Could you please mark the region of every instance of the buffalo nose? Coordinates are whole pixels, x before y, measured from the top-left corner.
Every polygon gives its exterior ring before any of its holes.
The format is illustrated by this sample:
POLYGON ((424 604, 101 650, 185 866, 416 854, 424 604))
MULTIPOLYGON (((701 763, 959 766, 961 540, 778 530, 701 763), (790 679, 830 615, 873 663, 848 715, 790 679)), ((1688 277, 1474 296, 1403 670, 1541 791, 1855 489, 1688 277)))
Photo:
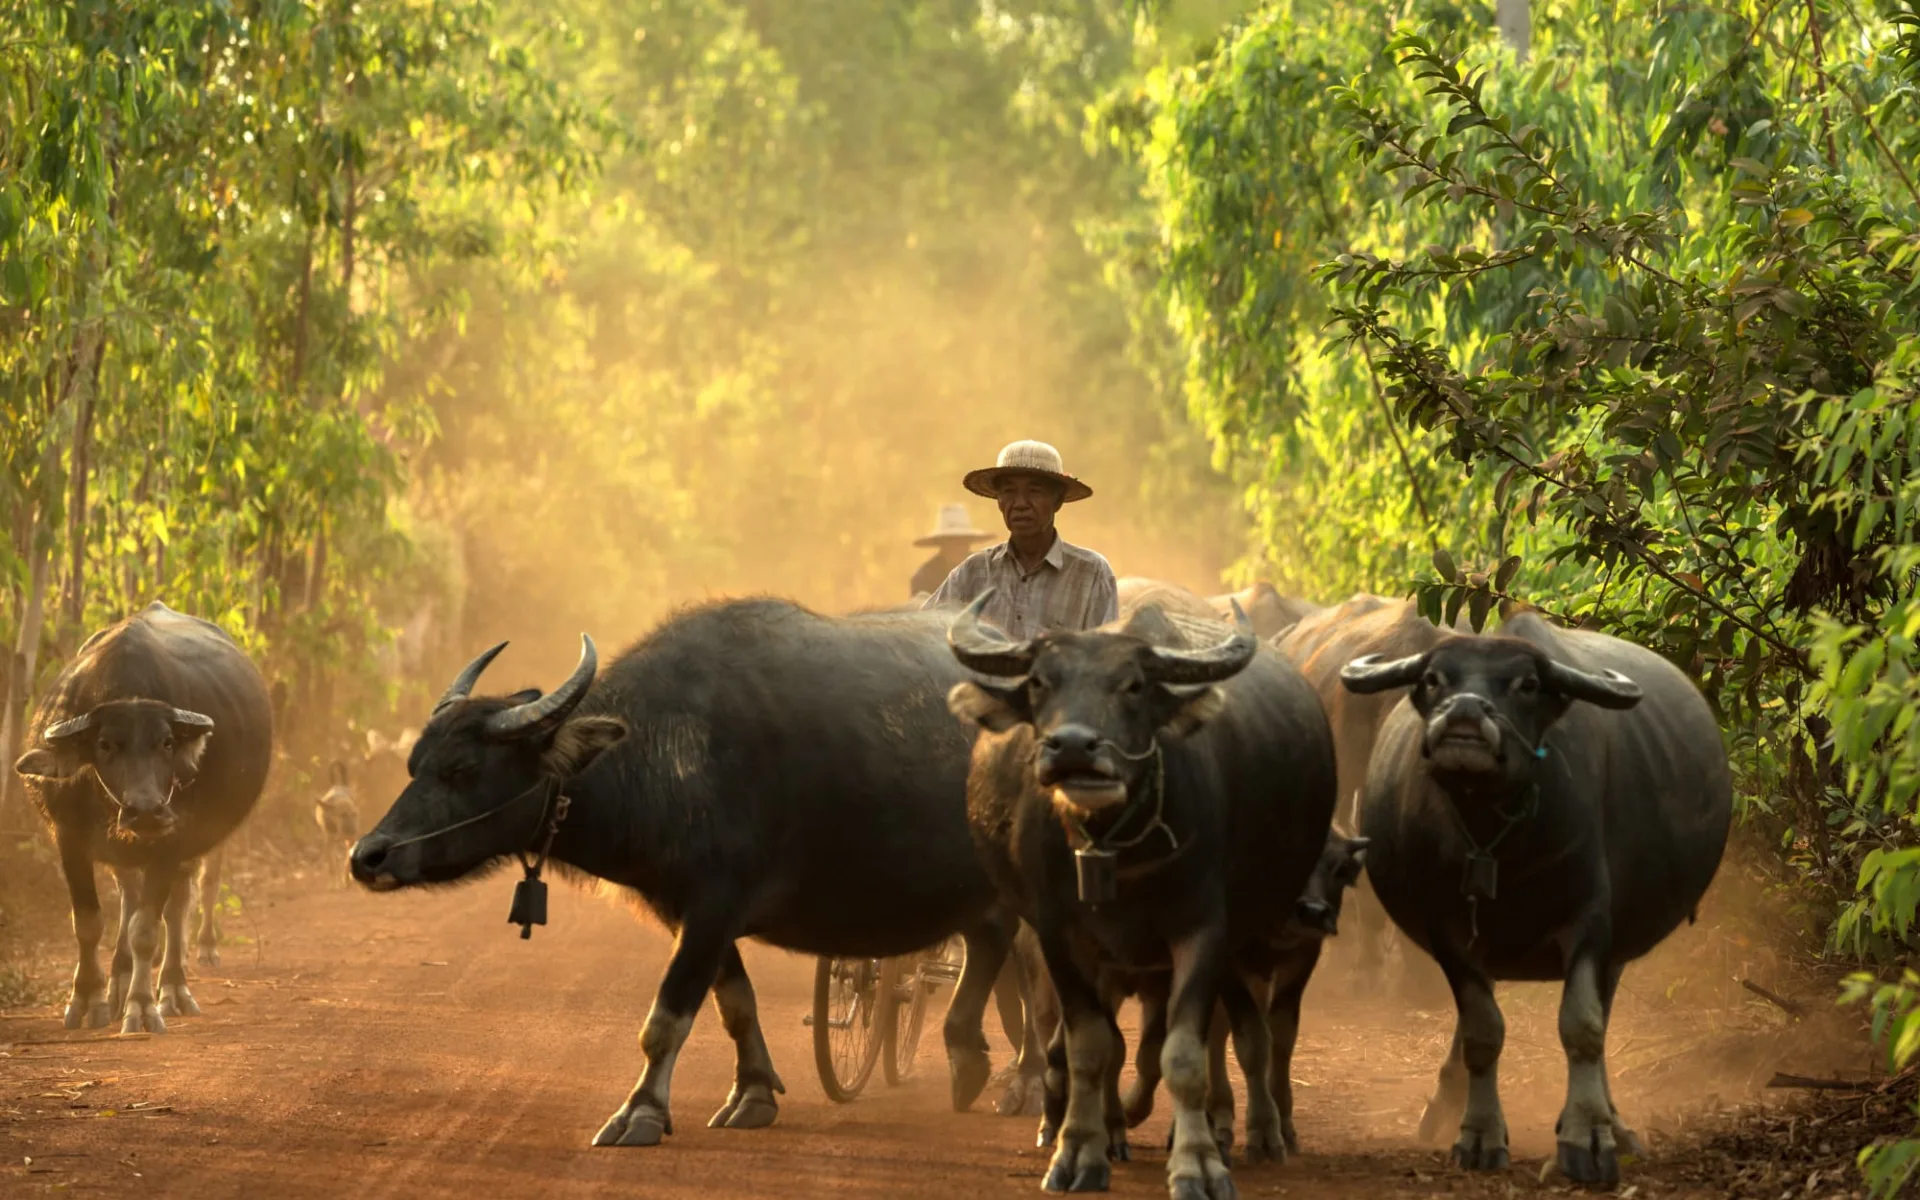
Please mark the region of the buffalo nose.
POLYGON ((1485 698, 1476 694, 1463 692, 1450 697, 1440 706, 1435 715, 1458 722, 1466 723, 1471 722, 1475 723, 1490 716, 1492 707, 1485 698))
POLYGON ((371 882, 378 877, 388 858, 390 846, 386 839, 376 839, 370 836, 355 844, 349 854, 350 871, 356 880, 363 883, 371 882))
POLYGON ((1303 897, 1296 902, 1296 919, 1309 928, 1331 934, 1336 931, 1337 917, 1332 905, 1323 899, 1303 897))
POLYGON ((1067 759, 1082 761, 1090 761, 1101 739, 1096 732, 1084 726, 1068 725, 1049 733, 1043 740, 1043 746, 1048 755, 1056 760, 1067 759))

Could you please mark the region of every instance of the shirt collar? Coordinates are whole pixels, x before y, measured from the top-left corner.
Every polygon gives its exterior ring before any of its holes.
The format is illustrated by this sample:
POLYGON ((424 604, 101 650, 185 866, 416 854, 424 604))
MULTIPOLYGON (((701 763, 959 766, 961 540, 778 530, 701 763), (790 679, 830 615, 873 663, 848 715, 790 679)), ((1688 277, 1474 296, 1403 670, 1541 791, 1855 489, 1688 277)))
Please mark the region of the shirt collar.
MULTIPOLYGON (((1054 542, 1042 560, 1044 565, 1050 566, 1057 571, 1063 571, 1066 559, 1066 543, 1056 530, 1054 542)), ((1013 555, 1010 539, 994 546, 989 553, 995 563, 1010 561, 1018 569, 1018 559, 1013 555)))

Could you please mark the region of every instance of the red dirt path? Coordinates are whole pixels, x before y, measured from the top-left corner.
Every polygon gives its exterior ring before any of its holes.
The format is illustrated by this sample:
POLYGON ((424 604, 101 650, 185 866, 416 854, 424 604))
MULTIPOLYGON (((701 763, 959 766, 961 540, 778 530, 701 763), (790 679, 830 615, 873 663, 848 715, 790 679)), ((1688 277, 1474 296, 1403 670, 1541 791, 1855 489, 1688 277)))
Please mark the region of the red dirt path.
MULTIPOLYGON (((702 1013, 673 1083, 677 1133, 657 1149, 591 1150, 587 1140, 630 1088, 641 1064, 636 1037, 671 945, 667 935, 616 905, 556 886, 549 925, 524 943, 504 921, 510 883, 498 878, 459 890, 385 896, 314 887, 255 903, 227 932, 260 935, 259 945, 229 945, 224 968, 196 971, 192 984, 205 1016, 178 1020, 165 1037, 132 1038, 63 1031, 49 1009, 0 1016, 0 1195, 244 1197, 557 1197, 624 1194, 654 1198, 927 1196, 963 1200, 1036 1194, 1045 1159, 1032 1147, 1033 1122, 949 1111, 936 1025, 931 1022, 915 1078, 896 1090, 876 1078, 856 1104, 831 1105, 819 1089, 801 1016, 810 1001, 812 961, 754 945, 745 947, 770 1045, 788 1088, 776 1126, 764 1131, 709 1131, 704 1123, 728 1092, 733 1053, 710 1006, 702 1013)), ((1450 1028, 1450 1014, 1406 1012, 1377 997, 1344 995, 1332 972, 1310 995, 1295 1070, 1303 1156, 1235 1173, 1243 1197, 1507 1196, 1569 1190, 1540 1174, 1564 1080, 1549 995, 1504 991, 1510 1035, 1502 1077, 1518 1162, 1509 1173, 1468 1177, 1413 1141, 1413 1129, 1450 1028)), ((1746 1098, 1777 1064, 1808 1071, 1762 1009, 1747 1009, 1737 1030, 1674 1029, 1659 983, 1629 972, 1611 1043, 1622 1110, 1652 1138, 1658 1163, 1627 1169, 1634 1197, 1719 1195, 1684 1182, 1689 1142, 1658 1137, 1692 1111, 1746 1098)), ((1136 1138, 1135 1162, 1115 1170, 1115 1196, 1164 1196, 1165 1096, 1159 1114, 1136 1138)), ((996 1063, 1006 1053, 994 1028, 996 1063)))

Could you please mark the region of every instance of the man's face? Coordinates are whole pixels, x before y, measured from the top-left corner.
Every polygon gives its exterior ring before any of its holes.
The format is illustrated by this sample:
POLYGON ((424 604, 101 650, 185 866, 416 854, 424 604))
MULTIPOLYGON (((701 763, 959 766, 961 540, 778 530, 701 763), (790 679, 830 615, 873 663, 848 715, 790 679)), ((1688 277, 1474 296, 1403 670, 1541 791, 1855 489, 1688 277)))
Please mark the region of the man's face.
POLYGON ((1009 533, 1017 538, 1044 532, 1051 527, 1062 496, 1060 485, 1043 477, 1029 474, 1009 473, 999 477, 995 489, 999 509, 1009 533))

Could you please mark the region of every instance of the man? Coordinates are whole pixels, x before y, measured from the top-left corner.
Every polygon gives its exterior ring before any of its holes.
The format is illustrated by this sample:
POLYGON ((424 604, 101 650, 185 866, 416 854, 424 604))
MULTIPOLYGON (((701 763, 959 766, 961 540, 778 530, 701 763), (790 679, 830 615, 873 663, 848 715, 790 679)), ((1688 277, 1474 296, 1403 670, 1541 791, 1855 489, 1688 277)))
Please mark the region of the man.
POLYGON ((992 539, 992 534, 974 528, 965 504, 949 504, 940 506, 933 531, 915 540, 914 546, 935 548, 935 554, 917 569, 911 580, 911 595, 917 599, 934 593, 957 566, 966 559, 975 543, 992 539))
MULTIPOLYGON (((1053 446, 1035 441, 1016 441, 1002 449, 994 467, 970 472, 963 481, 968 491, 995 499, 1009 534, 1008 541, 973 554, 953 569, 923 607, 965 607, 990 588, 995 592, 981 615, 1018 642, 1052 631, 1084 631, 1118 619, 1118 596, 1115 575, 1101 554, 1064 542, 1055 529, 1055 516, 1062 505, 1091 497, 1092 488, 1064 472, 1061 456, 1053 446)), ((1019 1057, 997 1076, 1009 1089, 997 1106, 1002 1115, 1040 1116, 1043 1095, 1039 1070, 1045 1054, 1038 1022, 1021 1018, 1034 1010, 1019 954, 1012 954, 995 985, 995 996, 1005 1032, 1021 1049, 1019 1057)))
POLYGON ((953 569, 924 607, 965 607, 990 588, 995 592, 981 616, 1018 642, 1052 631, 1085 631, 1118 618, 1116 576, 1101 554, 1064 542, 1054 526, 1060 506, 1091 497, 1092 488, 1064 472, 1061 457, 1055 447, 1038 441, 1017 441, 1003 448, 994 466, 970 472, 963 481, 968 491, 995 499, 1009 534, 1007 541, 971 555, 953 569))

